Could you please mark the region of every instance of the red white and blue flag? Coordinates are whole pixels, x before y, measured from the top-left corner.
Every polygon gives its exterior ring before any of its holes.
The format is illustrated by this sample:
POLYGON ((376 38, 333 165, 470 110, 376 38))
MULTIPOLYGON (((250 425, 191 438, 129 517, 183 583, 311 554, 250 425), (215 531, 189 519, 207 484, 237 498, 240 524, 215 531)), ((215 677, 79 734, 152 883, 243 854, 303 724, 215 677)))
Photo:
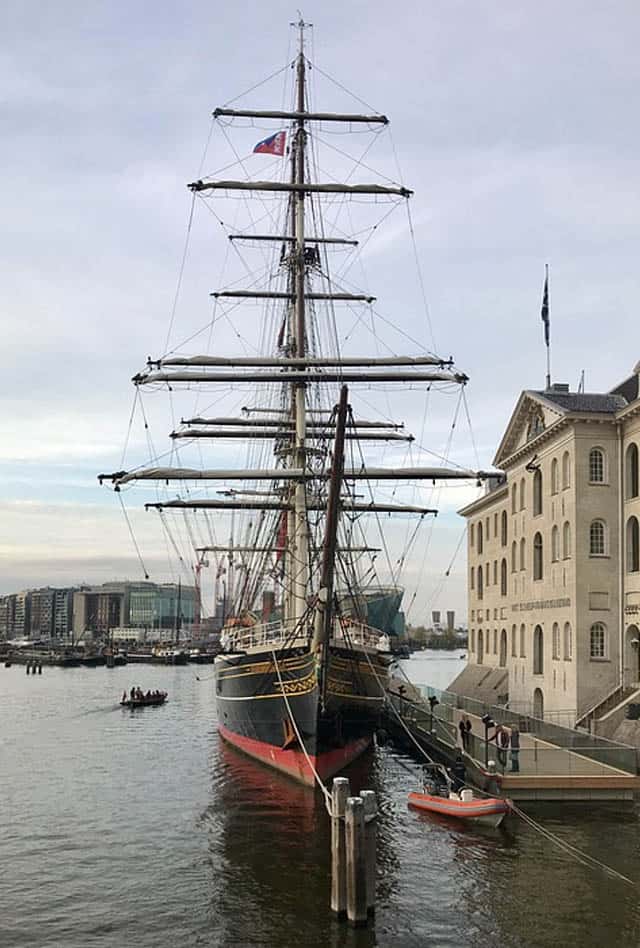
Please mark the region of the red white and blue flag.
POLYGON ((285 149, 286 135, 286 131, 279 131, 256 144, 253 150, 254 153, 268 154, 280 156, 284 155, 285 149))

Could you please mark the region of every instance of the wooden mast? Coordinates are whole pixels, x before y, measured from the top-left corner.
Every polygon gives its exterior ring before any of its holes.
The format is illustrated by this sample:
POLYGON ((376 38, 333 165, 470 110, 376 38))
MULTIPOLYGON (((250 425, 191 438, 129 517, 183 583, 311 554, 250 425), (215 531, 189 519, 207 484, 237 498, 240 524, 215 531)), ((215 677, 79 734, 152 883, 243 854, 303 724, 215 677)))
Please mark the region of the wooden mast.
MULTIPOLYGON (((302 186, 305 182, 305 79, 304 30, 306 25, 301 16, 298 22, 299 36, 299 48, 296 71, 297 106, 296 131, 293 152, 294 183, 298 186, 293 195, 294 210, 293 215, 295 250, 291 257, 295 298, 293 328, 293 356, 298 359, 304 359, 306 351, 305 300, 305 193, 302 186)), ((309 550, 306 499, 306 485, 304 481, 295 484, 294 494, 293 533, 290 546, 291 550, 290 578, 292 595, 290 618, 298 622, 306 612, 309 574, 309 550)), ((294 468, 306 470, 306 382, 296 381, 293 387, 293 409, 295 428, 295 447, 292 460, 294 468)))

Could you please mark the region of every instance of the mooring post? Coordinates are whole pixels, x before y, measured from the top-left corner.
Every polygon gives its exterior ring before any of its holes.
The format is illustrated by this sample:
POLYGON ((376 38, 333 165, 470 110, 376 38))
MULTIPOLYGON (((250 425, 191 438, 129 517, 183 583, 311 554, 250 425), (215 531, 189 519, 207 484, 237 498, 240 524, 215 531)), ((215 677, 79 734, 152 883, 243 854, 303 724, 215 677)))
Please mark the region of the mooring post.
POLYGON ((348 778, 342 777, 337 777, 333 779, 332 792, 331 845, 331 910, 339 916, 345 916, 347 908, 346 877, 345 819, 346 802, 350 795, 350 786, 348 778))
POLYGON ((347 877, 347 917, 350 924, 355 927, 366 926, 367 918, 367 897, 365 851, 364 828, 364 801, 359 797, 349 797, 346 802, 345 826, 347 877))
POLYGON ((376 878, 376 848, 377 826, 377 807, 375 791, 365 790, 359 794, 363 802, 364 814, 364 833, 366 892, 366 903, 368 914, 373 914, 375 910, 376 878))

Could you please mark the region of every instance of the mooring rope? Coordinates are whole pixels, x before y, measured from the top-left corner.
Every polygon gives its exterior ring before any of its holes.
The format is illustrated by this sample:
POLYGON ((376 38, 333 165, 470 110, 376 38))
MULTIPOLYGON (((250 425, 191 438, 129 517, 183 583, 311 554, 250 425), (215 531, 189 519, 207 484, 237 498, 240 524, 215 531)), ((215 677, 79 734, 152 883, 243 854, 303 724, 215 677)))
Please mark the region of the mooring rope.
MULTIPOLYGON (((597 868, 609 875, 635 888, 638 884, 631 879, 599 860, 562 839, 552 832, 544 827, 518 807, 513 801, 509 800, 511 810, 534 830, 541 834, 545 839, 558 847, 567 855, 582 865, 593 869, 597 868)), ((389 704, 403 727, 423 755, 429 762, 434 763, 415 739, 392 703, 389 704)), ((366 652, 367 659, 379 685, 381 684, 379 677, 366 652)), ((486 797, 492 797, 489 793, 478 787, 473 790, 486 797)), ((400 668, 408 683, 413 684, 404 671, 400 668)))
POLYGON ((332 815, 332 800, 331 795, 324 784, 316 770, 307 751, 298 728, 297 723, 291 709, 287 694, 285 690, 276 655, 273 649, 272 654, 281 691, 289 716, 297 738, 307 761, 317 783, 323 794, 326 808, 330 818, 332 815))

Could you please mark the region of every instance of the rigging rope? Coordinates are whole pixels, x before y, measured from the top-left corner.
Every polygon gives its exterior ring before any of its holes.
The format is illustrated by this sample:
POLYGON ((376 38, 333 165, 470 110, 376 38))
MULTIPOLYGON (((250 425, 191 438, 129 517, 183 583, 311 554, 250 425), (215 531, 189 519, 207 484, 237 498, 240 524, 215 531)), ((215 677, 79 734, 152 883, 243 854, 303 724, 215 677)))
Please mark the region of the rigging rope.
POLYGON ((283 699, 298 741, 316 781, 323 794, 326 808, 330 818, 332 815, 332 800, 331 795, 322 781, 313 764, 303 741, 296 721, 291 709, 289 701, 283 683, 275 650, 272 650, 273 659, 283 699))
POLYGON ((125 519, 129 530, 130 536, 136 552, 145 580, 149 580, 149 576, 136 540, 134 532, 128 515, 121 492, 118 492, 118 496, 125 519))

